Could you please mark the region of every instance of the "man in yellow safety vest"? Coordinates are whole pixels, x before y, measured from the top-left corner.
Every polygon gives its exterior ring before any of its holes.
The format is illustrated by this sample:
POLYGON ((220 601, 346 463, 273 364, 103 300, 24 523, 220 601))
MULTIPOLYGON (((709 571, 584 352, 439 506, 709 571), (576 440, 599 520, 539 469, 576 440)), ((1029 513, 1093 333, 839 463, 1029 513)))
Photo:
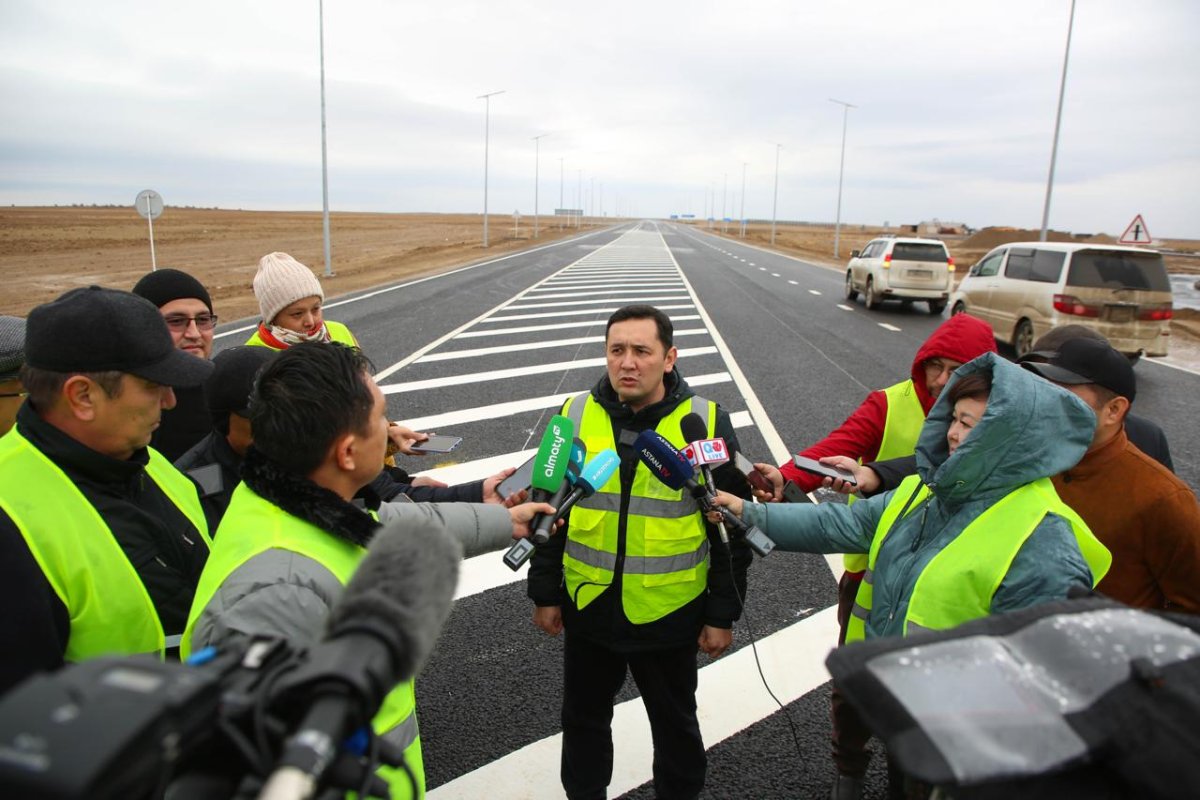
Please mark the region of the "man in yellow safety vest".
MULTIPOLYGON (((562 780, 569 799, 604 798, 614 765, 611 726, 614 698, 631 671, 647 710, 655 744, 653 776, 659 798, 695 798, 703 788, 707 760, 696 715, 697 649, 717 658, 732 644, 732 624, 740 615, 750 554, 743 541, 723 544, 688 493, 668 489, 640 462, 631 445, 642 430, 655 430, 681 449, 686 443, 679 423, 689 413, 699 414, 710 437, 724 437, 730 450, 738 449, 730 418, 716 404, 695 395, 677 371, 671 319, 653 306, 638 305, 619 308, 608 320, 606 334, 607 374, 592 390, 569 399, 562 413, 576 421, 576 431, 591 455, 611 447, 620 455, 620 469, 591 497, 580 501, 570 513, 566 532, 534 552, 527 590, 535 605, 534 624, 553 636, 565 629, 562 780)), ((718 486, 749 496, 744 478, 729 464, 713 471, 718 486)))
POLYGON ((177 645, 208 550, 209 535, 194 485, 148 444, 163 411, 176 405, 173 387, 199 386, 213 366, 176 349, 166 323, 153 304, 128 292, 94 286, 76 289, 32 310, 28 318, 21 380, 28 395, 18 411, 16 426, 0 439, 0 602, 5 610, 0 619, 0 693, 35 672, 105 654, 165 653, 177 645))

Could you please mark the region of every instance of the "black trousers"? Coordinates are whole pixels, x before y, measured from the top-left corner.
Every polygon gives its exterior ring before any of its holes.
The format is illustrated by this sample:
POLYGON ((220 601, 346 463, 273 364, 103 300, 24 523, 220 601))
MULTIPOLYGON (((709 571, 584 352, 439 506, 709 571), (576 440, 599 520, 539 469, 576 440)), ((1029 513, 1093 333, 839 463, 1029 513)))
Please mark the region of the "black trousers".
POLYGON ((650 722, 654 749, 653 778, 657 796, 663 800, 683 800, 697 797, 703 788, 707 762, 696 713, 697 643, 670 650, 623 654, 569 633, 565 637, 564 696, 562 713, 563 741, 561 776, 569 800, 604 800, 613 769, 612 717, 614 700, 624 682, 627 669, 631 673, 640 692, 650 722))

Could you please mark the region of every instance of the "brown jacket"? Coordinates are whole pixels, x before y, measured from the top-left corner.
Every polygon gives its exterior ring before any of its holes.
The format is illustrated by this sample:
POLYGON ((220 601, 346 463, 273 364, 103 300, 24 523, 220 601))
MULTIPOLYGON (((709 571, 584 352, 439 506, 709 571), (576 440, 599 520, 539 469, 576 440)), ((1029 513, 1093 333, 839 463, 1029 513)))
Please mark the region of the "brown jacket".
POLYGON ((1200 507, 1191 488, 1163 466, 1130 443, 1123 429, 1113 440, 1094 451, 1089 451, 1075 467, 1053 478, 1054 485, 1063 501, 1076 511, 1113 555, 1112 567, 1096 589, 1107 596, 1135 607, 1200 613, 1200 507))

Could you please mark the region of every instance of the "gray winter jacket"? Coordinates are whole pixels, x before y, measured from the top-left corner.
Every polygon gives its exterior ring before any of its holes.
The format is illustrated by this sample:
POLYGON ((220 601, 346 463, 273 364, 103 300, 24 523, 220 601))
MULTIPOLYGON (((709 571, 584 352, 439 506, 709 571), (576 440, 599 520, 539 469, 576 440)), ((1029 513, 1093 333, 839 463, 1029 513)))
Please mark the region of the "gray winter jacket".
MULTIPOLYGON (((1037 377, 990 352, 959 368, 929 413, 917 445, 918 473, 933 495, 898 521, 881 546, 875 568, 872 608, 865 627, 867 637, 900 635, 916 580, 926 565, 990 506, 1021 485, 1062 472, 1077 463, 1089 446, 1096 422, 1092 410, 1076 396, 1037 377), (951 457, 946 438, 954 410, 948 401, 949 387, 970 373, 990 371, 994 382, 983 418, 951 457)), ((849 505, 835 504, 746 504, 744 518, 757 525, 783 550, 824 553, 868 553, 881 516, 896 492, 892 491, 849 505)), ((990 604, 994 614, 1066 597, 1070 586, 1092 586, 1091 573, 1067 520, 1049 513, 1022 546, 990 604)))
MULTIPOLYGON (((240 636, 260 634, 285 637, 296 647, 306 646, 323 638, 327 616, 343 592, 343 585, 329 569, 317 561, 292 551, 272 549, 255 556, 229 575, 200 614, 192 634, 192 648, 227 645, 240 636)), ((434 504, 402 502, 384 504, 379 511, 380 523, 400 520, 403 524, 437 529, 460 542, 467 557, 501 549, 512 541, 512 523, 508 510, 498 505, 456 503, 434 504)), ((335 535, 354 541, 377 525, 365 512, 345 502, 340 508, 332 500, 308 497, 303 505, 314 513, 303 515, 335 535)))

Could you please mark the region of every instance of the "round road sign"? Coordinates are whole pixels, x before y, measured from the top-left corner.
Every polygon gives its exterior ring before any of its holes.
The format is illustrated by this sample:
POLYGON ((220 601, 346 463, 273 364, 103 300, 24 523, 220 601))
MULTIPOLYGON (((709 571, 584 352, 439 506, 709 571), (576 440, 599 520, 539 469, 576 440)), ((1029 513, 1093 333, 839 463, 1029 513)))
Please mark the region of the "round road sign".
POLYGON ((148 189, 140 192, 135 199, 135 208, 141 217, 149 219, 155 219, 159 217, 164 209, 163 200, 160 194, 153 190, 148 189))

